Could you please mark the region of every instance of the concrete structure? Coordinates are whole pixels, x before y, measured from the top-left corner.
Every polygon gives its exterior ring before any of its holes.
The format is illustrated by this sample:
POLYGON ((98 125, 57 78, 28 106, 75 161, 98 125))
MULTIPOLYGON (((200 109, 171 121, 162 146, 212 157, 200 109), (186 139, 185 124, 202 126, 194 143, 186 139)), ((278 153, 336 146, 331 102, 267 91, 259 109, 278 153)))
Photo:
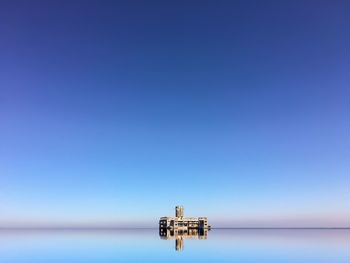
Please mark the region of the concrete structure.
POLYGON ((210 226, 208 225, 208 221, 207 217, 184 217, 184 208, 181 206, 176 206, 175 211, 175 217, 161 217, 159 221, 159 228, 162 229, 174 229, 179 230, 198 229, 210 229, 210 226))

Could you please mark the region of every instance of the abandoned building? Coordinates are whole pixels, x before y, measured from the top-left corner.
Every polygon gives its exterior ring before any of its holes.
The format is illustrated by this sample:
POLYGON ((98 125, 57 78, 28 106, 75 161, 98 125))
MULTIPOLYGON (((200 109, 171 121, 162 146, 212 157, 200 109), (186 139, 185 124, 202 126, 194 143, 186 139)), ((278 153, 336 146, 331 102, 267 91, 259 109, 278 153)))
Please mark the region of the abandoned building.
POLYGON ((208 225, 208 221, 207 217, 184 217, 184 210, 183 206, 176 206, 175 211, 175 217, 161 217, 159 221, 159 228, 164 229, 176 229, 180 230, 195 229, 210 229, 210 226, 208 225))

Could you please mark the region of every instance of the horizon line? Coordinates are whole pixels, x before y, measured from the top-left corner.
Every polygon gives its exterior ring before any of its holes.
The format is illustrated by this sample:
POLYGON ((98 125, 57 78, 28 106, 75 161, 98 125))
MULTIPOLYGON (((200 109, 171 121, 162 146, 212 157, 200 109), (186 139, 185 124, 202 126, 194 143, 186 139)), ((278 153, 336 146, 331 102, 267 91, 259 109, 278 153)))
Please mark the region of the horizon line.
MULTIPOLYGON (((0 226, 0 231, 3 230, 97 230, 127 230, 144 230, 159 229, 159 227, 120 227, 98 226, 0 226)), ((211 227, 211 230, 217 229, 218 230, 226 230, 224 229, 231 230, 323 230, 321 229, 328 230, 335 230, 340 229, 338 230, 346 229, 350 230, 350 226, 348 227, 318 227, 313 227, 211 227)))

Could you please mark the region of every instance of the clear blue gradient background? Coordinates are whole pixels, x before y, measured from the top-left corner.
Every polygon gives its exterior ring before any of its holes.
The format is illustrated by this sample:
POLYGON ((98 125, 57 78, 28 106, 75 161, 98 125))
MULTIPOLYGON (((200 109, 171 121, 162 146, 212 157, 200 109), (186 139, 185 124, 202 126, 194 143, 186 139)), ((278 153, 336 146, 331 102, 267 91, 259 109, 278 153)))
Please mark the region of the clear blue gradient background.
POLYGON ((248 227, 253 226, 304 226, 350 226, 350 73, 350 3, 345 1, 179 1, 0 1, 0 226, 36 225, 75 225, 156 226, 158 217, 172 214, 175 204, 184 204, 187 215, 207 215, 214 226, 248 227))

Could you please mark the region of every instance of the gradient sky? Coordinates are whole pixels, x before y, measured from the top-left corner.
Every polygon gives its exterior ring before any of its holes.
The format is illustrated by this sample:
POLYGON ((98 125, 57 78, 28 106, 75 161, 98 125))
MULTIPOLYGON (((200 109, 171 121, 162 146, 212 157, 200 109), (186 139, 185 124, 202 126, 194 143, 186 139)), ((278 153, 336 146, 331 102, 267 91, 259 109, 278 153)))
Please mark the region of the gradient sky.
POLYGON ((158 216, 172 215, 175 204, 183 204, 187 215, 207 215, 214 226, 350 226, 350 3, 345 1, 110 1, 0 1, 0 225, 47 224, 101 224, 157 226, 158 216))

